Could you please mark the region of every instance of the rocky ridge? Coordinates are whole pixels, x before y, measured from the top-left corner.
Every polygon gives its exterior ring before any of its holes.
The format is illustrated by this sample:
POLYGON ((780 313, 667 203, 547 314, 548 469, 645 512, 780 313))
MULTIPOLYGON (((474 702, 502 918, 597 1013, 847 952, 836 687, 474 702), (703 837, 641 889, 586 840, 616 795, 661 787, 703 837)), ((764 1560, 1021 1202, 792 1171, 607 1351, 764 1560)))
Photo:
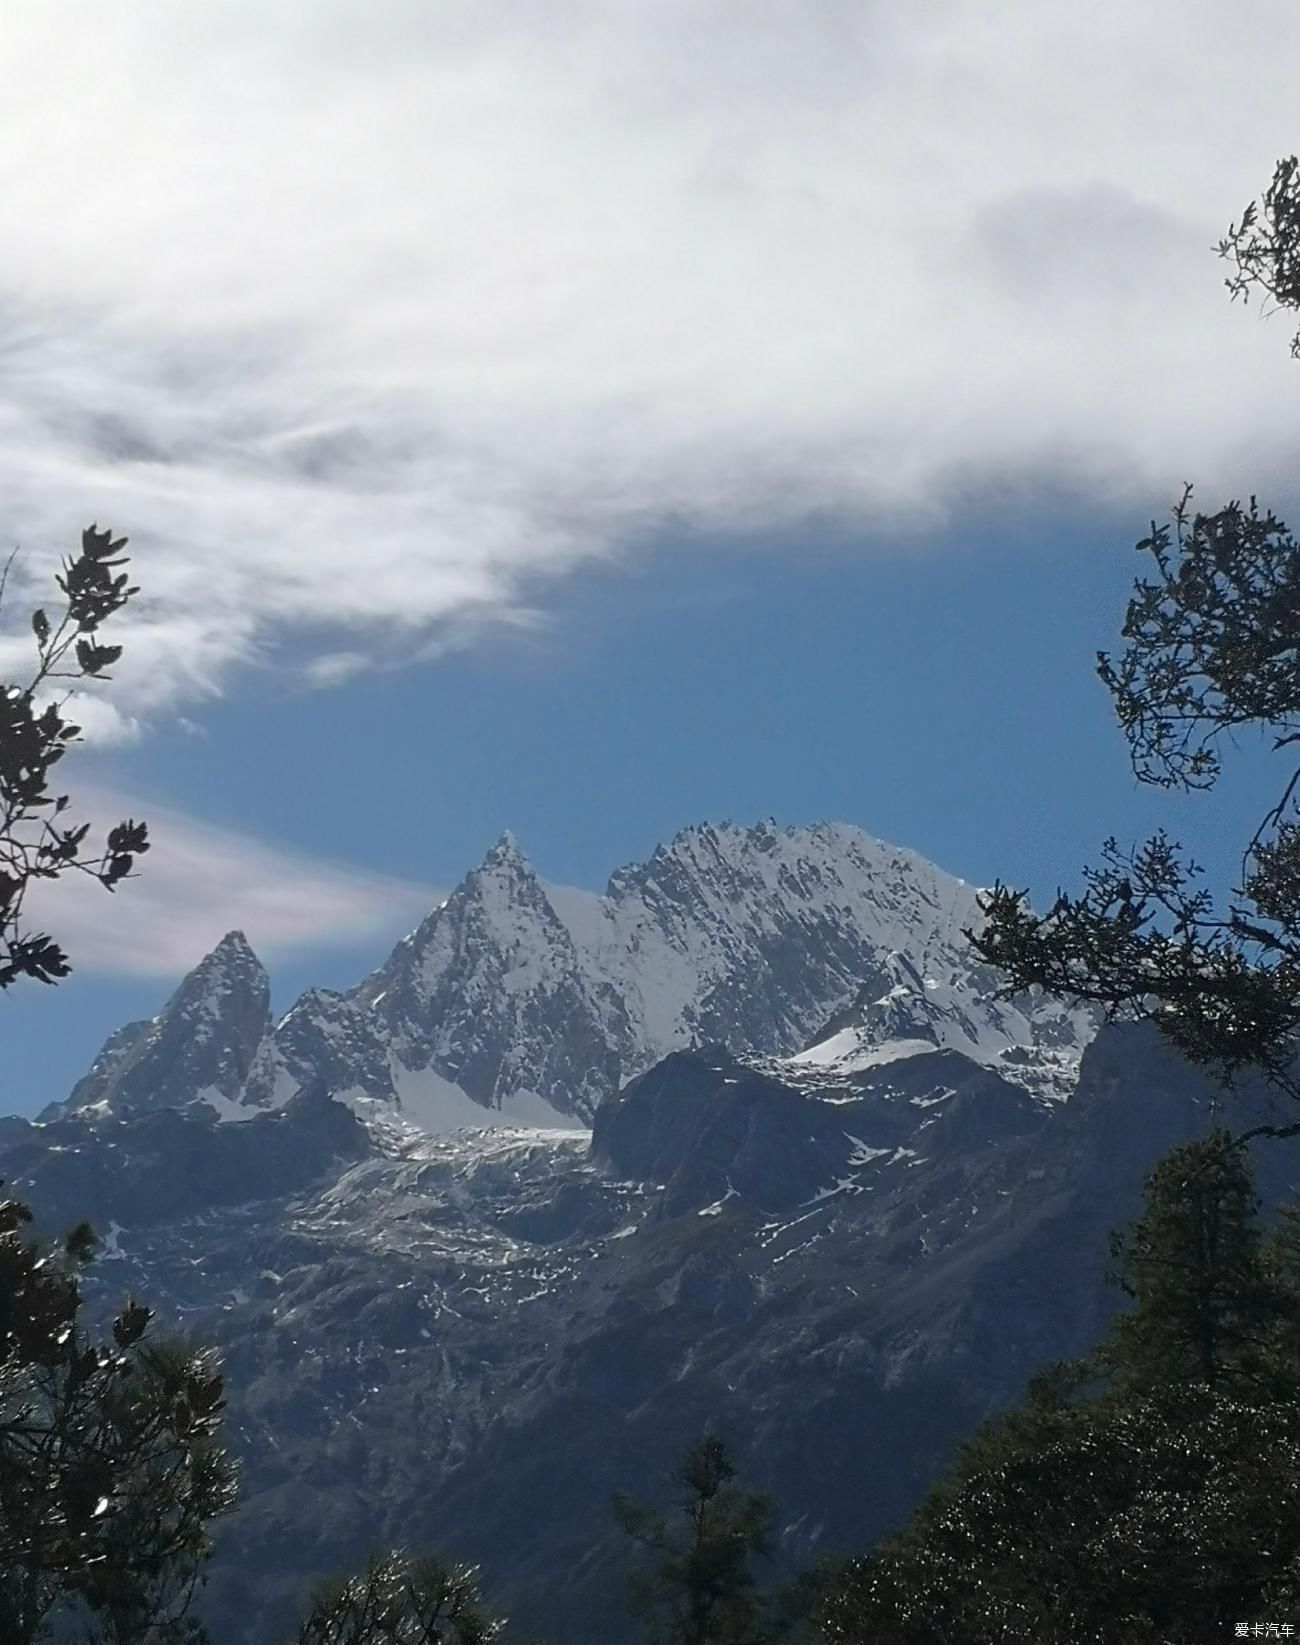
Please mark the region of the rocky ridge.
POLYGON ((70 1109, 124 1111, 205 1103, 225 1119, 245 1119, 321 1086, 342 1100, 400 1113, 422 1130, 441 1131, 491 1118, 507 1124, 590 1123, 600 1101, 672 1051, 714 1041, 750 1057, 794 1057, 838 1075, 919 1052, 957 1049, 1042 1097, 1060 1097, 1071 1085, 1094 1021, 1049 1001, 998 1002, 996 976, 973 962, 963 929, 979 922, 978 891, 915 855, 840 824, 787 828, 762 825, 688 828, 642 863, 617 870, 603 895, 545 883, 508 834, 372 975, 347 992, 310 989, 277 1025, 269 1020, 267 976, 240 932, 232 933, 185 980, 158 1017, 115 1033, 69 1099, 70 1109))

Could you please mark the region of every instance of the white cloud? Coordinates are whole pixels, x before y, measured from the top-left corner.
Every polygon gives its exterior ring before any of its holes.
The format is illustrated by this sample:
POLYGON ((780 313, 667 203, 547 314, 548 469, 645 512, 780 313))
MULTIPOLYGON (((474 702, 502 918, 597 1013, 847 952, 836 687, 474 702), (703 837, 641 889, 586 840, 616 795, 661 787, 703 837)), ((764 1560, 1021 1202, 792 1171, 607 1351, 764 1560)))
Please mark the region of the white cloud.
POLYGON ((890 7, 865 0, 578 0, 418 3, 414 0, 232 0, 210 8, 131 0, 8 0, 3 24, 7 87, 0 108, 0 441, 6 533, 27 545, 29 578, 93 516, 132 536, 145 597, 114 692, 130 715, 206 695, 296 627, 333 636, 306 678, 338 682, 362 659, 427 654, 440 626, 522 614, 538 580, 623 551, 664 520, 727 528, 823 513, 893 528, 935 519, 971 486, 1045 477, 1134 501, 1143 519, 1194 475, 1209 494, 1247 491, 1288 473, 1297 379, 1284 327, 1228 307, 1210 246, 1297 139, 1291 114, 1300 14, 1290 3, 1104 0, 1087 8, 973 0, 890 7))
POLYGON ((361 872, 274 847, 244 835, 202 823, 182 813, 105 789, 82 787, 70 815, 94 824, 86 847, 95 847, 108 827, 129 815, 148 817, 152 847, 140 860, 138 875, 123 882, 111 895, 89 876, 72 873, 28 893, 25 924, 31 929, 49 929, 80 972, 173 977, 194 965, 229 929, 242 929, 265 962, 284 954, 387 932, 405 922, 416 923, 443 895, 428 887, 361 872))
POLYGON ((329 687, 340 685, 366 669, 369 661, 364 653, 356 651, 342 651, 322 654, 311 659, 303 668, 303 676, 312 686, 329 687))
POLYGON ((122 714, 108 698, 84 691, 58 693, 64 719, 79 726, 81 741, 101 747, 128 744, 138 741, 141 733, 140 723, 136 718, 122 714))

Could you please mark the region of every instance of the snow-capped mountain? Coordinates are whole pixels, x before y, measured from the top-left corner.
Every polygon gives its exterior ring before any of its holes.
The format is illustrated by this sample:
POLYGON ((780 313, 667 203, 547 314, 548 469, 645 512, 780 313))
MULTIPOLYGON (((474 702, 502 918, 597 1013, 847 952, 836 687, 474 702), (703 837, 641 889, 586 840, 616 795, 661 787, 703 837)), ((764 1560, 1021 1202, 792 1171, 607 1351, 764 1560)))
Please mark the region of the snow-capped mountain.
POLYGON ((789 1058, 831 1077, 921 1051, 956 1049, 1043 1097, 1065 1094, 1095 1024, 1053 1002, 998 1003, 996 976, 975 963, 963 930, 979 923, 978 891, 907 850, 882 843, 845 824, 800 827, 703 825, 685 830, 645 862, 617 870, 602 895, 543 881, 508 834, 372 975, 347 993, 310 989, 277 1026, 268 1020, 266 975, 240 933, 233 933, 187 978, 158 1017, 114 1034, 69 1100, 69 1107, 129 1109, 207 1103, 223 1118, 249 1117, 319 1088, 372 1113, 393 1112, 431 1132, 472 1124, 589 1122, 599 1102, 669 1053, 695 1044, 718 1043, 747 1058, 789 1058))
POLYGON ((79 1110, 102 1110, 109 1107, 141 1109, 185 1106, 194 1101, 206 1101, 222 1113, 241 1112, 238 1101, 259 1063, 271 1031, 269 978, 241 931, 232 931, 185 977, 159 1016, 125 1025, 109 1037, 87 1073, 74 1087, 66 1106, 79 1110))
POLYGON ((914 855, 837 824, 802 828, 695 827, 611 879, 602 895, 547 884, 507 835, 371 976, 347 992, 311 990, 273 1024, 265 971, 234 932, 187 977, 158 1016, 115 1033, 67 1103, 42 1118, 0 1126, 0 1177, 38 1210, 44 1234, 87 1216, 106 1239, 86 1295, 108 1309, 126 1287, 223 1355, 246 1498, 220 1545, 207 1598, 214 1635, 245 1645, 286 1637, 309 1582, 387 1543, 440 1549, 482 1565, 488 1588, 526 1626, 583 1645, 608 1645, 627 1557, 605 1506, 616 1487, 648 1500, 675 1452, 706 1429, 733 1437, 748 1477, 782 1503, 779 1557, 788 1571, 827 1549, 859 1549, 904 1517, 961 1436, 1017 1393, 1031 1368, 1086 1349, 1115 1303, 1102 1284, 1107 1231, 1133 1216, 1143 1173, 1174 1142, 1214 1122, 1214 1090, 1165 1051, 1148 1025, 1106 1028, 1047 999, 999 1003, 996 976, 975 962, 963 930, 978 923, 978 891, 914 855))

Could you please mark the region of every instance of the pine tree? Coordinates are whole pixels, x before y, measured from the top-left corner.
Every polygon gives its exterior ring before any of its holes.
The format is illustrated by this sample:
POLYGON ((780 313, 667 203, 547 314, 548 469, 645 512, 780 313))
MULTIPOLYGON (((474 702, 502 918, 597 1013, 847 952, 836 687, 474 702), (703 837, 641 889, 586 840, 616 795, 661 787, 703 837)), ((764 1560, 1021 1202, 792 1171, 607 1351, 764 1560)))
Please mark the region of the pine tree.
MULTIPOLYGON (((148 1309, 129 1298, 112 1322, 110 1340, 99 1340, 83 1326, 79 1277, 97 1243, 83 1223, 56 1250, 25 1237, 31 1211, 13 1199, 0 1201, 0 1641, 12 1645, 71 1634, 88 1645, 177 1645, 203 1637, 189 1610, 209 1548, 209 1526, 234 1503, 234 1470, 218 1439, 224 1404, 222 1380, 209 1352, 156 1336, 148 1309)), ((125 541, 91 525, 57 577, 62 609, 30 615, 36 660, 25 682, 0 686, 0 990, 24 977, 53 984, 70 972, 68 958, 52 939, 25 927, 24 900, 31 887, 73 870, 90 874, 111 892, 126 878, 148 844, 145 826, 128 820, 111 829, 97 855, 84 850, 89 825, 67 821, 68 796, 48 791, 54 768, 79 735, 57 695, 67 681, 103 680, 122 648, 99 643, 98 632, 136 593, 123 570, 125 541)), ((10 566, 0 576, 3 596, 10 566)))
POLYGON ((1062 1439, 968 1477, 946 1492, 917 1526, 847 1566, 828 1588, 820 1623, 824 1645, 922 1645, 939 1638, 951 1645, 1040 1645, 1193 1645, 1232 1633, 1236 1622, 1275 1621, 1294 1613, 1300 1596, 1300 1412, 1294 1402, 1249 1405, 1198 1386, 1093 1405, 1062 1439))
POLYGON ((1263 1242, 1264 1259, 1271 1278, 1284 1300, 1273 1364, 1280 1381, 1284 1382, 1300 1377, 1300 1192, 1296 1192, 1279 1210, 1274 1226, 1263 1242))
POLYGON ((649 1638, 664 1645, 764 1645, 774 1637, 767 1618, 768 1603, 758 1589, 751 1562, 769 1556, 773 1504, 765 1493, 744 1492, 735 1486, 736 1470, 723 1441, 709 1433, 691 1445, 671 1475, 680 1492, 675 1515, 634 1503, 621 1493, 614 1498, 615 1515, 626 1533, 656 1557, 629 1577, 629 1608, 646 1622, 649 1638))
POLYGON ((222 1380, 209 1353, 153 1337, 150 1311, 129 1298, 112 1323, 110 1342, 98 1342, 82 1327, 78 1270, 89 1260, 93 1238, 83 1224, 59 1251, 22 1236, 31 1213, 17 1201, 0 1202, 0 1638, 8 1645, 29 1645, 56 1623, 95 1645, 167 1645, 200 1637, 189 1611, 210 1548, 209 1525, 233 1505, 236 1475, 218 1440, 224 1405, 222 1380))
POLYGON ((987 1641, 1190 1645, 1240 1621, 1273 1620, 1300 1601, 1300 1374, 1287 1345, 1300 1298, 1280 1256, 1260 1238, 1248 1155, 1220 1130, 1175 1149, 1147 1178, 1142 1216, 1114 1241, 1116 1280, 1133 1300, 1092 1355, 1036 1376, 1024 1401, 975 1435, 905 1530, 844 1569, 828 1586, 821 1625, 827 1645, 907 1645, 936 1637, 966 1645, 987 1641))
MULTIPOLYGON (((903 1532, 844 1569, 828 1590, 821 1623, 827 1645, 898 1645, 931 1640, 1182 1645, 1287 1617, 1300 1603, 1300 1211, 1287 1213, 1273 1238, 1261 1241, 1247 1158, 1223 1131, 1177 1150, 1150 1175, 1141 1220, 1112 1244, 1118 1280, 1133 1301, 1092 1356, 1038 1379, 1024 1405, 984 1429, 903 1532)), ((1300 770, 1295 770, 1244 849, 1241 878, 1220 910, 1179 847, 1161 833, 1131 851, 1109 839, 1078 896, 1061 894, 1046 915, 1034 915, 1024 893, 999 884, 982 904, 986 925, 969 935, 980 957, 1005 973, 1007 995, 1031 988, 1100 1005, 1109 1016, 1152 1020, 1176 1050, 1231 1082, 1248 1068, 1300 1099, 1300 770)), ((1140 780, 1165 787, 1210 788, 1219 777, 1219 750, 1243 726, 1266 730, 1278 750, 1300 744, 1300 541, 1253 499, 1206 513, 1192 509, 1189 486, 1172 517, 1139 543, 1149 574, 1135 583, 1123 627, 1124 653, 1097 658, 1140 780)), ((1218 248, 1235 262, 1232 295, 1261 290, 1285 308, 1300 309, 1300 161, 1281 161, 1260 209, 1252 205, 1218 248)), ((1300 1125, 1258 1127, 1257 1131, 1292 1135, 1300 1125)))
POLYGON ((395 1550, 372 1556, 363 1574, 329 1581, 318 1589, 297 1637, 297 1645, 491 1645, 505 1625, 485 1611, 478 1594, 476 1573, 471 1567, 448 1563, 434 1556, 415 1558, 395 1550))
POLYGON ((1282 1289, 1264 1256, 1248 1155, 1220 1128, 1171 1151, 1146 1180, 1144 1213, 1129 1230, 1111 1237, 1111 1254, 1118 1267, 1113 1277, 1136 1307, 1118 1315, 1093 1360, 1118 1387, 1144 1390, 1193 1383, 1251 1400, 1271 1388, 1278 1335, 1288 1310, 1282 1289))

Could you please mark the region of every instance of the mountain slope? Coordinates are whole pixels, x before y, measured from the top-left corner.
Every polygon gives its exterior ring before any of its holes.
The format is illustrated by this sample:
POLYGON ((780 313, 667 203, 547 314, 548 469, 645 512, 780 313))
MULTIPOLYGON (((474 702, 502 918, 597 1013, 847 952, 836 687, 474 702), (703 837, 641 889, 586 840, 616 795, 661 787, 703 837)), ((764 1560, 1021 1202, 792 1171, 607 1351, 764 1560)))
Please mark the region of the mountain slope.
MULTIPOLYGON (((323 1095, 298 1097, 241 1125, 220 1124, 208 1105, 118 1118, 104 1111, 0 1132, 0 1174, 38 1207, 50 1232, 89 1212, 110 1240, 89 1281, 103 1307, 130 1288, 225 1354, 233 1437, 246 1465, 246 1501, 222 1536, 205 1607, 216 1638, 256 1645, 287 1637, 309 1581, 388 1540, 439 1548, 483 1563, 485 1584, 525 1628, 576 1645, 617 1645, 634 1637, 620 1606, 626 1553, 607 1513, 611 1489, 653 1494, 676 1450, 707 1426, 724 1433, 752 1481, 778 1497, 781 1564, 799 1564, 821 1549, 858 1549, 907 1512, 955 1443, 986 1412, 1014 1396, 1031 1368, 1091 1342, 1116 1299, 1103 1286, 1107 1230, 1135 1214, 1141 1175, 1162 1151, 1212 1120, 1209 1088, 1140 1030, 1106 1029, 1087 1050, 1076 1093, 1047 1105, 956 1051, 930 1051, 818 1085, 806 1067, 798 1087, 715 1052, 676 1052, 605 1101, 591 1135, 506 1128, 424 1137, 399 1124, 365 1123, 323 1095)), ((1276 1148, 1265 1157, 1275 1179, 1291 1164, 1276 1148)))
POLYGON ((1106 1231, 1134 1215, 1142 1173, 1171 1144, 1213 1122, 1212 1092, 1143 1030, 1103 1029, 1049 1001, 998 1002, 995 977, 973 963, 963 931, 978 917, 977 892, 918 858, 836 824, 800 829, 695 828, 611 879, 603 896, 546 884, 508 837, 354 990, 307 992, 277 1026, 267 1017, 265 972, 235 933, 186 979, 157 1018, 118 1031, 68 1103, 42 1123, 0 1125, 0 1176, 34 1203, 49 1232, 88 1214, 108 1238, 90 1283, 97 1307, 132 1289, 224 1353, 247 1498, 221 1543, 208 1603, 215 1636, 250 1645, 286 1636, 310 1580, 390 1541, 441 1548, 482 1563, 487 1586, 526 1626, 579 1645, 619 1645, 623 1551, 606 1512, 611 1489, 650 1495, 677 1450, 707 1427, 731 1439, 750 1477, 781 1502, 780 1560, 864 1546, 907 1511, 972 1424, 1015 1394, 1032 1367, 1086 1346, 1115 1302, 1103 1288, 1106 1231))

